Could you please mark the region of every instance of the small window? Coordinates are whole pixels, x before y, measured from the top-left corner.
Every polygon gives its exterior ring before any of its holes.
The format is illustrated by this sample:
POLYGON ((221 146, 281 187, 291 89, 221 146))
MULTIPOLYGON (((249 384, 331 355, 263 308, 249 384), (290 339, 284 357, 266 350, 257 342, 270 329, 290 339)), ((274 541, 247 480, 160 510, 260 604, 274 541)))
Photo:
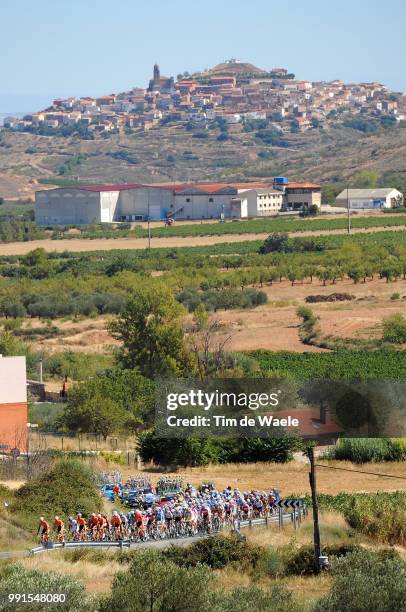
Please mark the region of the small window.
POLYGON ((186 198, 186 202, 190 202, 191 201, 190 198, 186 198))
POLYGON ((209 202, 214 202, 214 198, 210 197, 209 198, 209 202))

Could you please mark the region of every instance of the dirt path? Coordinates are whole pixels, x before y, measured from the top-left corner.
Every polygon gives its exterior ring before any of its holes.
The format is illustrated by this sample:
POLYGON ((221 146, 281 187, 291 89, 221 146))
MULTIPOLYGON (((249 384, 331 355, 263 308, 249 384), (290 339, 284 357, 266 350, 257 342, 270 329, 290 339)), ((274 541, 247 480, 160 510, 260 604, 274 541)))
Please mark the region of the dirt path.
MULTIPOLYGON (((37 240, 25 242, 19 242, 0 244, 0 255, 23 255, 37 248, 42 248, 50 252, 61 252, 65 251, 78 252, 84 252, 104 250, 113 250, 146 249, 149 241, 145 238, 113 238, 111 239, 73 239, 51 240, 37 240)), ((203 246, 227 243, 235 243, 246 241, 265 240, 270 232, 254 234, 229 234, 210 236, 176 237, 176 236, 160 238, 152 238, 151 244, 152 248, 169 248, 203 246)), ((375 233, 385 231, 405 231, 404 225, 394 227, 358 228, 352 229, 353 234, 375 233)), ((343 235, 348 231, 340 229, 335 230, 293 232, 289 235, 298 236, 343 235)))

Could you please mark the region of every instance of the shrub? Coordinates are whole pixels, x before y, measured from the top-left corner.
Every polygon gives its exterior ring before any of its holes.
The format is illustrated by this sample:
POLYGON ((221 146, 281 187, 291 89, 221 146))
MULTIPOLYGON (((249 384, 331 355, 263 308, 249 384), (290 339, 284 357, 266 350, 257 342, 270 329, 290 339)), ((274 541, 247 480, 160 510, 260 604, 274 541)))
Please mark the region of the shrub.
POLYGON ((23 510, 27 515, 27 521, 24 519, 24 527, 33 527, 37 525, 39 516, 43 515, 48 517, 56 515, 67 516, 81 512, 86 516, 101 509, 101 499, 94 484, 91 472, 85 465, 76 460, 61 460, 50 471, 36 479, 30 481, 16 491, 14 501, 12 505, 12 511, 18 514, 23 510))
POLYGON ((242 462, 246 463, 261 461, 286 462, 292 459, 292 452, 300 448, 301 441, 294 435, 283 435, 279 437, 259 438, 229 438, 225 437, 209 438, 189 437, 185 439, 175 438, 160 438, 154 430, 139 434, 139 452, 143 461, 152 461, 163 466, 192 466, 205 465, 209 463, 217 463, 242 462))
MULTIPOLYGON (((406 541, 406 492, 402 491, 369 494, 365 493, 350 494, 344 493, 334 495, 318 494, 319 505, 323 509, 341 512, 351 527, 377 540, 384 542, 403 545, 406 541)), ((306 499, 307 503, 311 503, 310 499, 306 499)))
POLYGON ((397 544, 406 545, 406 508, 400 496, 397 501, 395 496, 390 497, 383 495, 378 499, 376 495, 363 497, 355 496, 352 502, 344 513, 345 518, 351 527, 357 529, 368 536, 383 542, 387 542, 392 545, 397 544))
POLYGON ((170 561, 163 559, 159 551, 142 551, 135 555, 127 571, 116 574, 113 583, 111 596, 101 600, 99 610, 103 612, 145 612, 146 610, 154 612, 171 612, 193 610, 204 612, 210 610, 211 586, 213 576, 208 568, 202 565, 188 568, 181 567, 170 561))
POLYGON ((100 451, 100 456, 108 463, 112 463, 122 465, 126 465, 126 461, 124 457, 121 453, 117 453, 104 451, 100 451))
POLYGON ((370 612, 389 612, 406 609, 406 564, 398 558, 386 554, 372 553, 363 550, 354 552, 342 558, 337 559, 333 564, 333 584, 330 593, 320 599, 315 608, 315 612, 321 612, 327 610, 331 612, 362 612, 366 609, 370 612))
POLYGON ((259 250, 260 254, 265 254, 271 252, 289 252, 289 237, 287 233, 283 232, 279 233, 274 233, 269 236, 259 250))
POLYGON ((0 571, 0 591, 2 594, 2 605, 1 609, 5 612, 13 612, 16 610, 25 610, 29 612, 41 610, 60 611, 66 610, 72 612, 88 611, 96 608, 91 605, 91 599, 86 596, 84 585, 68 576, 53 572, 45 572, 35 569, 27 569, 19 564, 5 565, 0 571), (64 603, 26 603, 18 605, 14 603, 7 603, 7 593, 58 594, 65 593, 66 599, 64 603))
POLYGON ((234 536, 226 537, 222 535, 215 535, 196 542, 190 546, 183 548, 172 546, 162 552, 163 556, 181 567, 194 567, 199 564, 203 564, 207 565, 213 569, 221 569, 234 562, 240 566, 256 568, 264 551, 260 547, 249 543, 234 536))
MULTIPOLYGON (((287 561, 285 565, 285 573, 288 575, 312 575, 315 573, 314 560, 314 548, 311 546, 303 546, 292 555, 287 561)), ((336 546, 324 546, 321 553, 331 557, 341 557, 360 549, 355 545, 340 545, 336 546)))
POLYGON ((208 464, 209 462, 217 463, 220 457, 220 453, 215 439, 193 437, 193 436, 184 439, 174 438, 158 438, 154 430, 146 432, 142 432, 139 436, 139 452, 142 460, 146 462, 151 461, 163 466, 195 466, 208 464))
POLYGON ((400 313, 396 313, 387 317, 383 321, 383 340, 392 343, 401 344, 406 342, 406 320, 400 313))
POLYGON ((247 587, 238 587, 230 591, 220 592, 214 595, 211 608, 212 612, 246 612, 250 610, 255 610, 258 612, 267 612, 271 610, 281 612, 295 612, 302 609, 294 597, 293 593, 284 585, 275 584, 271 589, 261 589, 254 585, 247 587))
POLYGON ((209 289, 207 284, 204 281, 201 285, 202 292, 195 289, 186 289, 177 295, 176 299, 186 307, 191 312, 195 311, 197 307, 201 304, 209 311, 216 311, 219 309, 234 309, 255 307, 267 302, 267 294, 254 288, 247 288, 242 291, 237 289, 227 288, 220 290, 209 289))
POLYGON ((393 440, 385 438, 369 438, 365 439, 349 438, 351 439, 342 438, 335 447, 324 454, 324 458, 328 459, 343 460, 351 461, 358 464, 369 462, 394 461, 406 460, 406 448, 403 448, 399 440, 393 440))
POLYGON ((309 344, 314 341, 317 334, 317 330, 316 325, 318 321, 318 318, 308 306, 299 306, 296 312, 297 316, 302 319, 302 323, 300 325, 300 330, 299 334, 301 339, 303 343, 309 344))

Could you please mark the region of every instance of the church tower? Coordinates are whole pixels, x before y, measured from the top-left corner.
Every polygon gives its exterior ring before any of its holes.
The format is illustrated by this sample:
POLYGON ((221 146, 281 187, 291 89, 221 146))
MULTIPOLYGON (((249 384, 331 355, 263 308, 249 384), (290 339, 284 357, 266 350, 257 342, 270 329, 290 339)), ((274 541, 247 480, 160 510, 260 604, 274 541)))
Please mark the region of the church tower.
POLYGON ((161 85, 161 79, 159 65, 155 62, 153 69, 153 78, 149 81, 149 85, 148 89, 150 92, 159 91, 160 91, 161 85))
POLYGON ((154 84, 159 86, 160 82, 160 71, 159 66, 156 62, 153 69, 153 80, 154 84))

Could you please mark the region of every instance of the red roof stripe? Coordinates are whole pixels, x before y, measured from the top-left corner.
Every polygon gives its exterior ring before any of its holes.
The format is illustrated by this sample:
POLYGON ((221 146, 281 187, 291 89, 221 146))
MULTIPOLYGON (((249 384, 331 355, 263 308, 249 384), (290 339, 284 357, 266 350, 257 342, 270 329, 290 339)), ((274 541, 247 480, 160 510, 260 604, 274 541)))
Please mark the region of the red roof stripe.
MULTIPOLYGON (((170 190, 177 192, 189 189, 195 189, 211 193, 228 187, 240 190, 245 190, 263 188, 273 188, 273 182, 256 182, 234 183, 211 183, 169 183, 143 184, 139 183, 111 184, 102 184, 76 187, 76 189, 97 192, 122 191, 126 190, 148 188, 146 187, 170 190)), ((290 188, 320 188, 320 184, 293 182, 283 186, 290 188)))

